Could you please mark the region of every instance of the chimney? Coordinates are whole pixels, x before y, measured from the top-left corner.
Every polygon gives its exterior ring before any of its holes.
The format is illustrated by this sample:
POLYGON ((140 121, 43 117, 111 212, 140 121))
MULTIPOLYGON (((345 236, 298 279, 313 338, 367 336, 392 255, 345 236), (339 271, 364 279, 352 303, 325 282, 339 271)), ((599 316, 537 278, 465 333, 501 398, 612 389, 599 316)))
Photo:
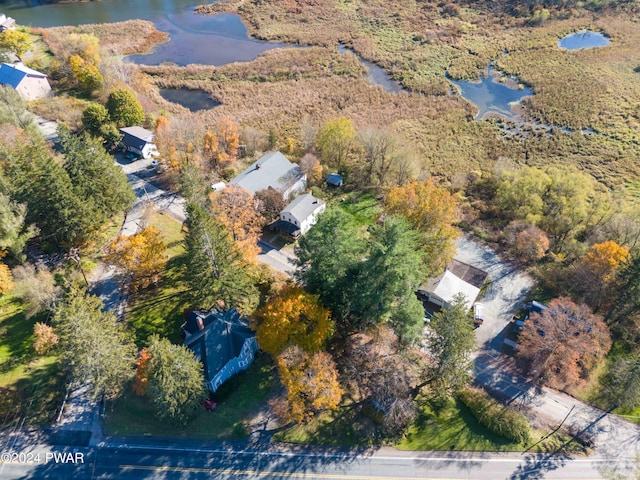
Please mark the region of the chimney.
POLYGON ((257 165, 256 163, 255 169, 258 170, 261 168, 261 164, 259 162, 257 165))
POLYGON ((196 319, 198 327, 200 331, 204 330, 204 325, 202 317, 198 316, 196 319))

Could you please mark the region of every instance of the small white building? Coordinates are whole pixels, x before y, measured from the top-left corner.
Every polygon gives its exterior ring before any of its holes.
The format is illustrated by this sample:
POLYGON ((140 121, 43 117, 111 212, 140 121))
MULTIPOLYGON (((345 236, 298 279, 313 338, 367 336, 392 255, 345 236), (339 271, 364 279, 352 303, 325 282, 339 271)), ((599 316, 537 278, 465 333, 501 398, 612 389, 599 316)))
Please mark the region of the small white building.
POLYGON ((154 143, 154 133, 139 126, 133 126, 131 127, 122 128, 119 130, 123 137, 120 143, 126 150, 134 153, 146 159, 152 156, 158 156, 159 154, 154 143))
POLYGON ((303 235, 316 223, 318 215, 325 211, 326 203, 322 200, 315 197, 310 193, 306 193, 297 197, 286 207, 280 213, 280 220, 273 226, 276 228, 290 234, 295 237, 303 235))
POLYGON ((19 62, 14 64, 4 63, 0 66, 0 84, 9 86, 16 90, 21 97, 28 101, 46 97, 51 93, 51 88, 47 79, 47 75, 29 68, 19 62))
POLYGON ((14 30, 15 28, 16 23, 14 19, 10 17, 8 17, 4 14, 0 13, 0 33, 1 33, 7 30, 14 30))
POLYGON ((421 299, 438 307, 447 308, 453 301, 454 297, 458 294, 463 294, 467 308, 471 309, 475 302, 487 277, 487 273, 477 268, 454 259, 447 266, 444 272, 437 277, 428 280, 428 282, 420 287, 417 293, 421 299))

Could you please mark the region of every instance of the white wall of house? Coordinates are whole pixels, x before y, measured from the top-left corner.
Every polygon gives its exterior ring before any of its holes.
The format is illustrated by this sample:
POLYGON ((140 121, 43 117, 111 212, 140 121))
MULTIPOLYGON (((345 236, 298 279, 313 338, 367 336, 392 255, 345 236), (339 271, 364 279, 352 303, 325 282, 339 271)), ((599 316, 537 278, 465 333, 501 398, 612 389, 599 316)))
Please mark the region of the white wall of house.
POLYGON ((303 235, 317 222, 317 218, 326 208, 326 204, 322 204, 311 214, 305 218, 301 219, 297 218, 290 213, 292 212, 280 212, 280 220, 286 221, 295 225, 299 227, 301 235, 303 235))
POLYGON ((23 79, 18 85, 16 90, 20 95, 23 98, 28 101, 46 97, 51 93, 51 88, 46 77, 30 77, 30 76, 23 79))
POLYGON ((282 194, 284 201, 288 201, 291 195, 295 193, 299 193, 303 192, 306 188, 307 184, 307 178, 306 174, 290 187, 283 192, 282 194))

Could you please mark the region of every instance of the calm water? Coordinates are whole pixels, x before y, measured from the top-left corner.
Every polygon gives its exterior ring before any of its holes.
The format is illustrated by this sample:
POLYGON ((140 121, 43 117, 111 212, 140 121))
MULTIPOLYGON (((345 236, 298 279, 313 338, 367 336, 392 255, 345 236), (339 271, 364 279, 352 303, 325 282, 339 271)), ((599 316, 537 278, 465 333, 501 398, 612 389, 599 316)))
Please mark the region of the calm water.
POLYGON ((404 89, 400 83, 392 79, 386 71, 377 65, 371 62, 365 60, 356 54, 350 49, 343 45, 339 45, 338 50, 342 54, 350 53, 354 54, 359 60, 368 70, 367 79, 372 84, 381 86, 386 91, 393 93, 399 93, 404 90, 404 89))
POLYGON ((204 110, 213 108, 221 104, 221 103, 213 99, 210 94, 202 90, 195 90, 184 88, 177 89, 161 88, 159 91, 160 95, 167 101, 181 105, 193 112, 194 111, 204 110))
POLYGON ((564 37, 558 41, 558 47, 567 50, 573 50, 590 48, 606 46, 610 44, 610 40, 601 33, 587 30, 583 30, 564 37))
MULTIPOLYGON (((222 65, 238 61, 250 61, 266 50, 288 46, 283 44, 257 41, 250 38, 244 25, 238 15, 226 14, 209 16, 197 15, 192 11, 197 2, 193 0, 114 0, 67 4, 42 4, 36 1, 23 1, 9 0, 0 2, 0 10, 16 19, 19 24, 42 27, 47 27, 93 23, 108 23, 134 19, 152 20, 159 30, 169 32, 172 40, 160 46, 150 55, 136 55, 129 57, 132 62, 154 65, 164 62, 172 62, 182 66, 191 63, 222 65)), ((205 0, 199 3, 210 3, 205 0)))
MULTIPOLYGON (((516 115, 512 110, 512 106, 519 104, 524 97, 533 95, 533 91, 526 87, 522 89, 517 88, 513 88, 504 83, 499 82, 500 77, 495 75, 496 71, 490 65, 488 68, 488 75, 479 81, 451 80, 458 88, 462 97, 476 105, 478 109, 475 119, 482 119, 486 114, 491 113, 497 114, 509 119, 515 119, 516 115)), ((508 83, 514 83, 513 79, 508 83)))

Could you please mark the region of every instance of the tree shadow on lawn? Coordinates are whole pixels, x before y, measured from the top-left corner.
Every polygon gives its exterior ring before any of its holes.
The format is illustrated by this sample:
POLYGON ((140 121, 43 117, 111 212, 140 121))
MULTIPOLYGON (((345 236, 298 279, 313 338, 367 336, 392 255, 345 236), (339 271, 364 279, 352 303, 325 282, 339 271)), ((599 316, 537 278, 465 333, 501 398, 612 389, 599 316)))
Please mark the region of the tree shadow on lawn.
POLYGON ((31 318, 27 319, 24 312, 22 311, 20 301, 15 298, 10 300, 8 304, 3 304, 0 308, 4 309, 7 308, 15 310, 10 315, 0 322, 0 349, 7 348, 7 355, 5 360, 0 363, 0 374, 6 373, 17 367, 28 363, 37 357, 37 355, 33 347, 33 329, 36 322, 44 320, 44 315, 38 315, 31 318))

